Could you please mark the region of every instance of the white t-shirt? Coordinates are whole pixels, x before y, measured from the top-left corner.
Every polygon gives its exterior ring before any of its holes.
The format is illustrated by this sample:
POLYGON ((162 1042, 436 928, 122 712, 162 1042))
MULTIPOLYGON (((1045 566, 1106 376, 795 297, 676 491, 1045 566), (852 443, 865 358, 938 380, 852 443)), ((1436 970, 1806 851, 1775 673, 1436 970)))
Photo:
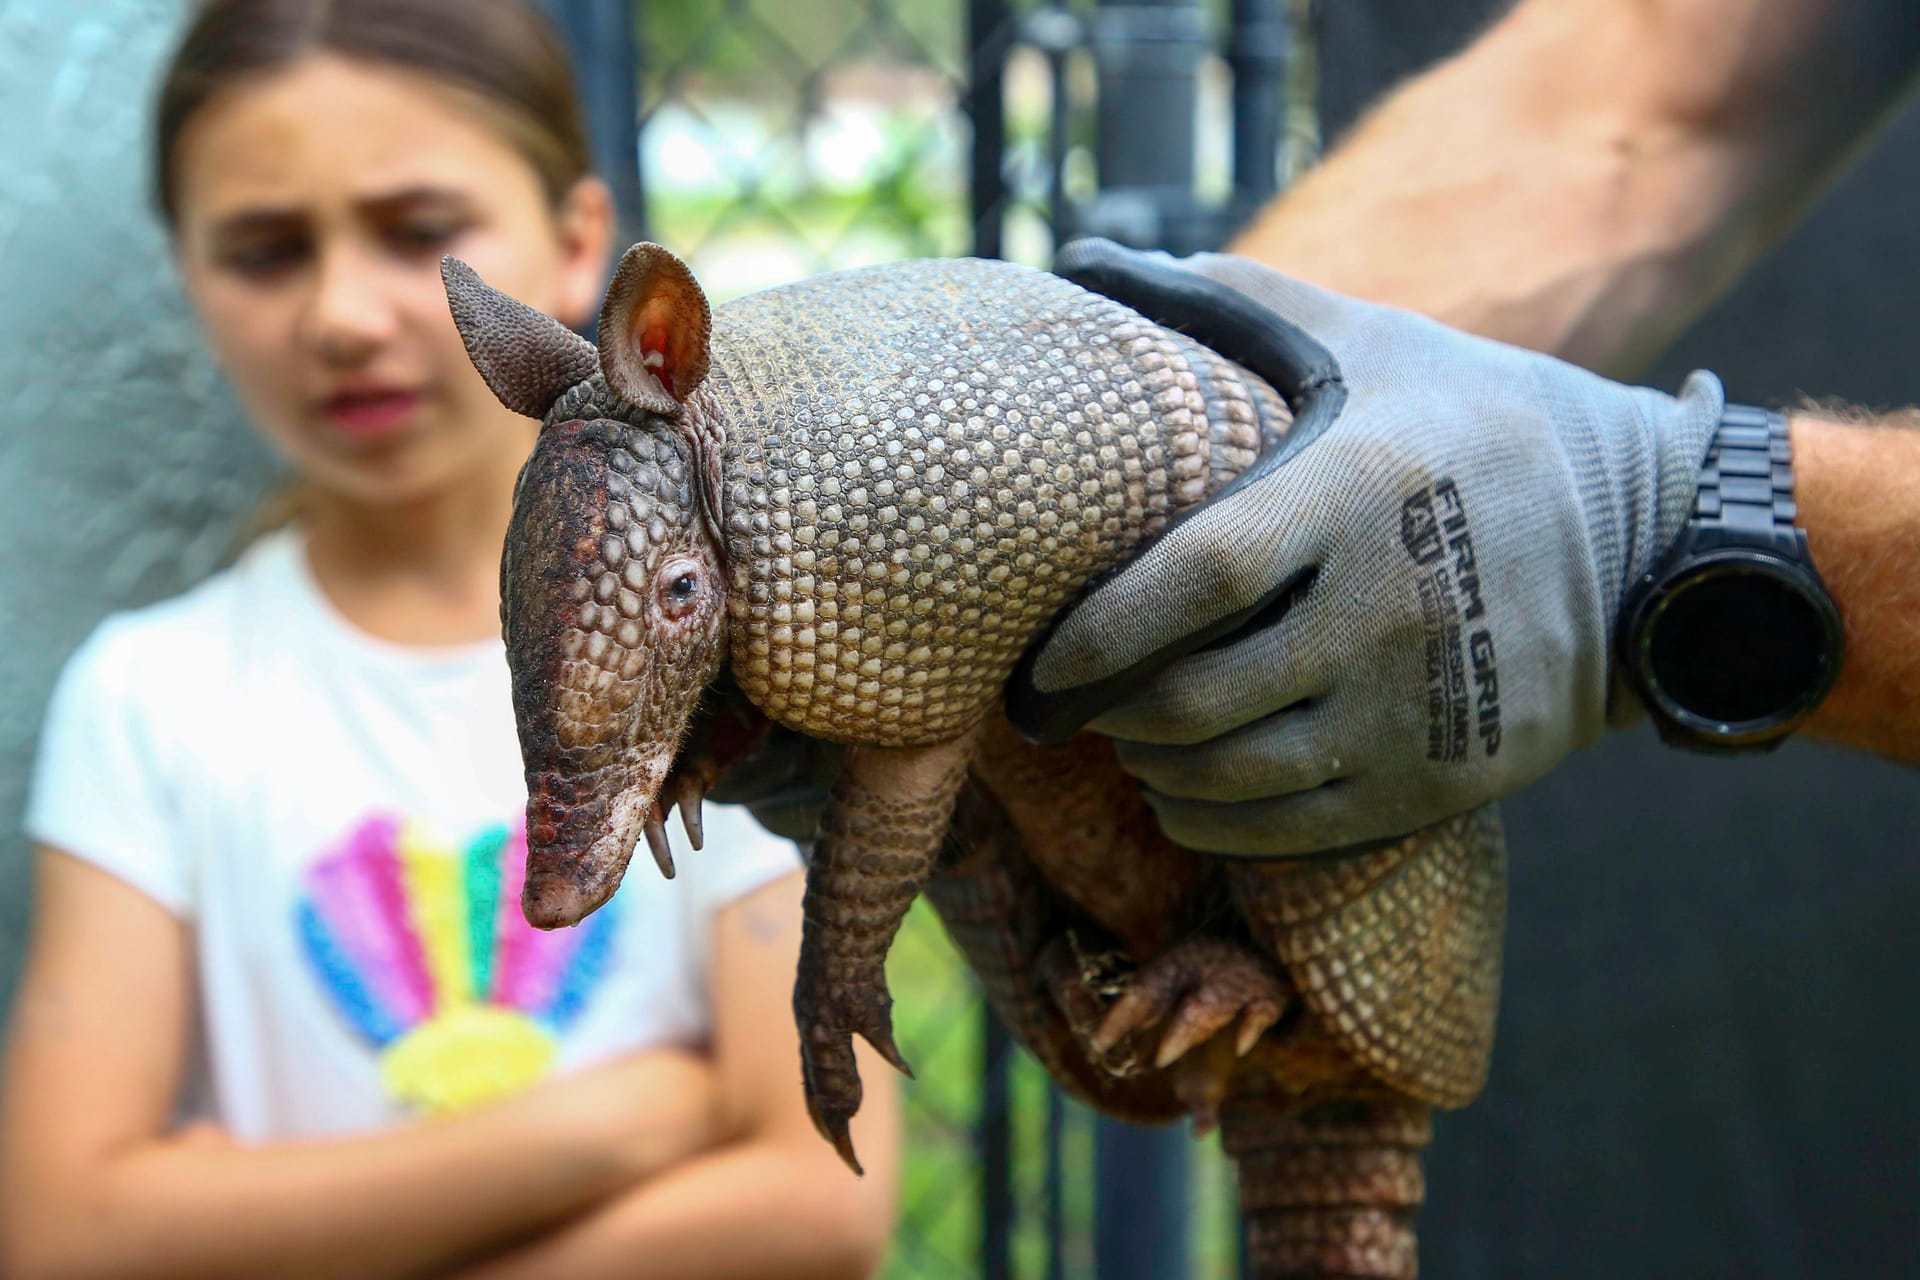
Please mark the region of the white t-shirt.
POLYGON ((664 883, 643 850, 615 898, 575 930, 533 931, 519 914, 526 800, 502 643, 426 649, 387 644, 360 632, 334 611, 310 575, 300 534, 286 529, 256 542, 235 566, 176 599, 106 620, 67 663, 50 707, 27 809, 27 833, 117 875, 192 925, 201 1003, 184 1110, 213 1115, 244 1141, 363 1131, 430 1109, 492 1097, 546 1074, 655 1044, 697 1044, 708 1035, 708 946, 716 910, 801 864, 794 845, 764 832, 743 809, 707 805, 704 852, 694 854, 671 823, 679 879, 664 883))

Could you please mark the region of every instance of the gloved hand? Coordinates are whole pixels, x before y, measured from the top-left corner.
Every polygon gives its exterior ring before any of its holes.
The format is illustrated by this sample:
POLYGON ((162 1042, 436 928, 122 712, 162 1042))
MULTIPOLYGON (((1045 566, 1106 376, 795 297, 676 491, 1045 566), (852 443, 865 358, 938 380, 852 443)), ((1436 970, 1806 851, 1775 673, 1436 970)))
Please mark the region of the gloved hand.
POLYGON ((1300 369, 1262 369, 1262 329, 1319 347, 1321 402, 1345 401, 1265 465, 1182 520, 1065 615, 1026 665, 1032 686, 1009 694, 1014 711, 1074 701, 1095 681, 1125 690, 1090 726, 1113 737, 1171 837, 1190 848, 1239 855, 1297 855, 1405 833, 1514 791, 1601 736, 1610 716, 1628 723, 1638 708, 1612 680, 1614 625, 1626 590, 1680 531, 1724 397, 1712 374, 1693 374, 1678 397, 1617 384, 1552 358, 1462 334, 1421 316, 1343 298, 1242 260, 1205 254, 1181 262, 1085 240, 1062 250, 1055 271, 1176 327, 1282 385, 1300 369), (1217 620, 1254 608, 1237 630, 1146 674, 1217 620))

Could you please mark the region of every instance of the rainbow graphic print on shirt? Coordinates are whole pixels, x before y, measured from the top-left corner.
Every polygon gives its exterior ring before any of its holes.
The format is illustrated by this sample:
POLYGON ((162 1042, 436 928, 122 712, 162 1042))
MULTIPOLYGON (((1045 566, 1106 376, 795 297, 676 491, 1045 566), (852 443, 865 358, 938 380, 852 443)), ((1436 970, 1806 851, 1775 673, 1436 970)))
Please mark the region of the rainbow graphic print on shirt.
POLYGON ((610 901, 576 928, 546 932, 527 926, 520 905, 526 855, 524 821, 485 830, 462 849, 434 843, 420 826, 390 815, 372 815, 306 870, 296 910, 302 948, 339 1013, 380 1052, 381 1075, 390 1097, 432 1111, 455 1110, 518 1091, 544 1075, 553 1060, 557 1036, 579 1015, 604 973, 619 900, 610 901))

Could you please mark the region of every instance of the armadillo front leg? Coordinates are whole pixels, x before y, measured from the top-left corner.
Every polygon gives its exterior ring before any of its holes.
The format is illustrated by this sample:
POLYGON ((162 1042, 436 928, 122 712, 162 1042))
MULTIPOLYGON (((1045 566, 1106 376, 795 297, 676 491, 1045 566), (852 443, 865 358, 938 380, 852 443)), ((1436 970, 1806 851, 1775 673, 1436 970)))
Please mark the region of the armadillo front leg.
POLYGON ((897 1069, 912 1075, 893 1039, 884 965, 893 937, 935 864, 971 755, 972 735, 955 742, 912 748, 856 747, 850 751, 808 866, 802 946, 793 1004, 800 1034, 804 1086, 814 1124, 856 1173, 861 1171, 850 1139, 849 1122, 860 1106, 862 1090, 851 1038, 857 1032, 897 1069))

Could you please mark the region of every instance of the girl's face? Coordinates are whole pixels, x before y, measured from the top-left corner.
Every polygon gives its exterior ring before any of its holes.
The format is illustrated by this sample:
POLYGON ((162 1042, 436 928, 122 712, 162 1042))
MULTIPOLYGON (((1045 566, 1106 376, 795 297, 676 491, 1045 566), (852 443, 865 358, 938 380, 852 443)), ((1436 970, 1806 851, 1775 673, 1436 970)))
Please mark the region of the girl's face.
POLYGON ((185 128, 176 150, 177 251, 183 278, 218 359, 255 422, 315 486, 351 501, 382 505, 428 498, 469 482, 490 482, 526 453, 535 426, 502 407, 470 364, 451 318, 439 270, 443 253, 464 258, 491 285, 571 324, 588 317, 599 300, 611 224, 611 203, 599 182, 582 182, 557 212, 547 200, 535 168, 477 108, 427 76, 318 54, 214 98, 185 128))

